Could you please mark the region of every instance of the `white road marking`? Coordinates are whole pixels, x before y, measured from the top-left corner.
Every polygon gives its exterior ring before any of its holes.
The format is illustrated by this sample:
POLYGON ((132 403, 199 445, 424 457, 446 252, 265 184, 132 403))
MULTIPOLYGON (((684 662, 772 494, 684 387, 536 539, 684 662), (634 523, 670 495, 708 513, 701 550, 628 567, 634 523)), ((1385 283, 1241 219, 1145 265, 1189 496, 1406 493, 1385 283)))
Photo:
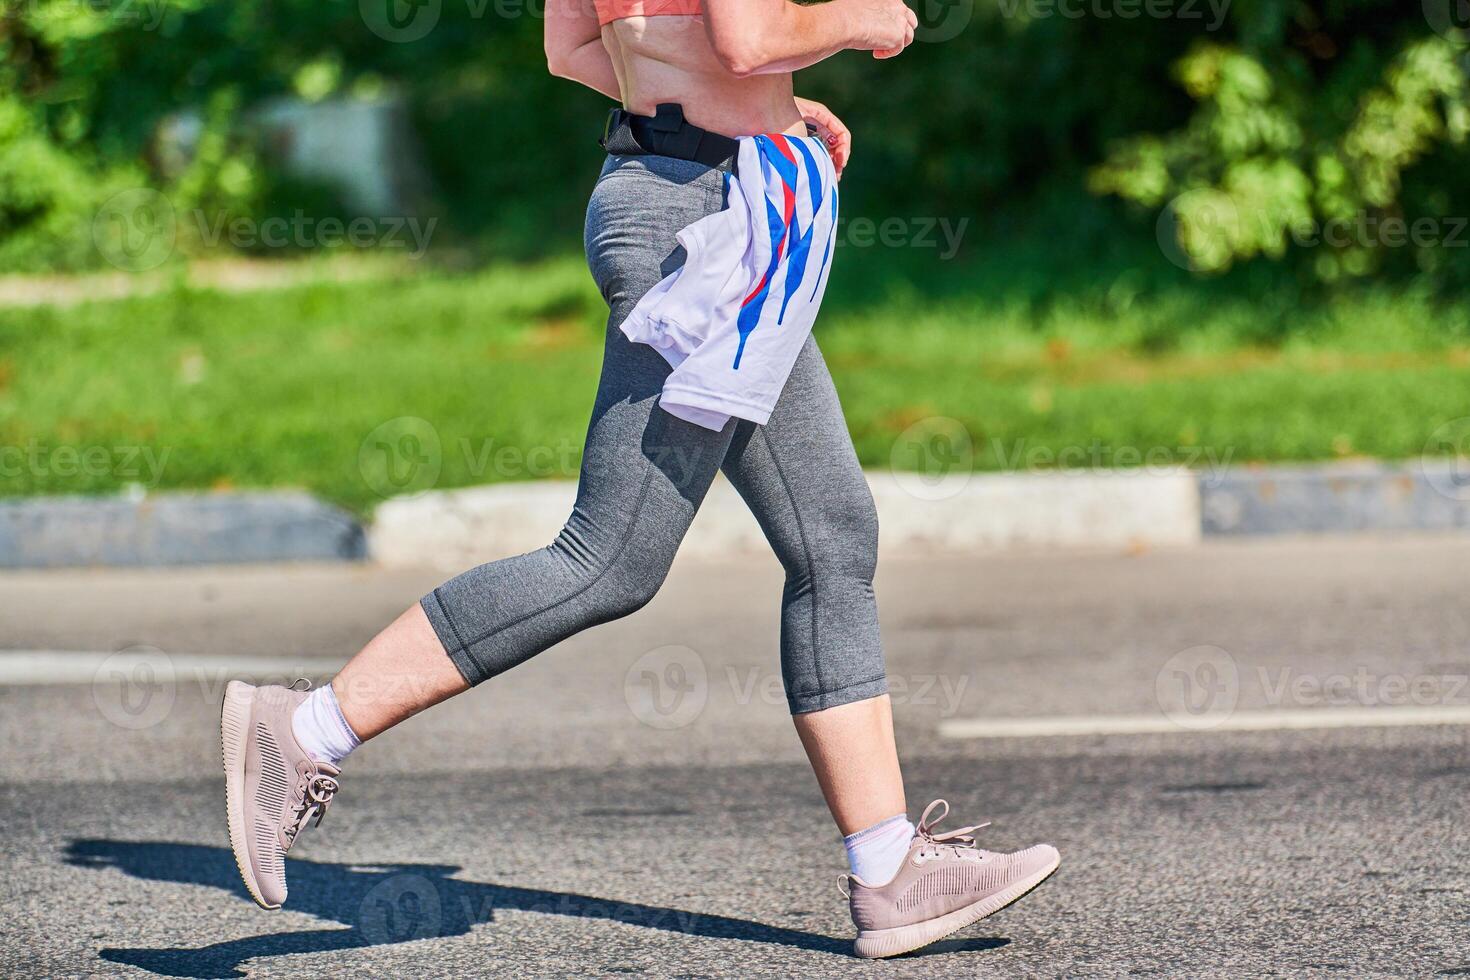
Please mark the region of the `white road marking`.
POLYGON ((298 676, 314 677, 338 672, 347 658, 242 656, 165 653, 161 651, 133 648, 116 653, 81 651, 0 651, 0 685, 65 685, 172 679, 208 679, 224 677, 291 678, 298 676))
POLYGON ((1185 727, 1161 715, 1085 716, 1002 719, 955 719, 940 722, 939 735, 952 739, 1017 738, 1055 736, 1191 733, 1417 726, 1470 724, 1470 705, 1433 705, 1429 706, 1353 706, 1296 710, 1243 710, 1224 715, 1208 727, 1185 727))

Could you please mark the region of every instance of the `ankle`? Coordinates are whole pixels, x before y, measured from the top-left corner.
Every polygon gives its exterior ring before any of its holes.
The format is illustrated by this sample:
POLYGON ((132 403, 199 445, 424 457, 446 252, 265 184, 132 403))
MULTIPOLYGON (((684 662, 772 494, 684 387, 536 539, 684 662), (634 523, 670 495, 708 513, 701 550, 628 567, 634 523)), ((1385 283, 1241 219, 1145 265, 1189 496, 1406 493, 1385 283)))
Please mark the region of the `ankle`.
POLYGON ((305 753, 316 761, 339 765, 360 744, 360 740, 344 717, 332 686, 328 683, 310 693, 296 709, 292 717, 292 732, 297 742, 305 753))
POLYGON ((897 873, 907 853, 915 831, 905 814, 899 814, 843 838, 852 875, 871 885, 882 885, 891 880, 897 873))

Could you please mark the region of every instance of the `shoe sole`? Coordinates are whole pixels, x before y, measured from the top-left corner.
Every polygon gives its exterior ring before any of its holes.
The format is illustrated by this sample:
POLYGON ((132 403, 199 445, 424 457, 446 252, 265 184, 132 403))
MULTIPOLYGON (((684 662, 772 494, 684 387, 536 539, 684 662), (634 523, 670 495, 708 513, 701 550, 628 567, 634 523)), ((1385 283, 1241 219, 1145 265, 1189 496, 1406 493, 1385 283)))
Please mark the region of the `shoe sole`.
POLYGON ((1047 867, 980 901, 944 915, 911 925, 882 930, 860 932, 854 943, 855 955, 865 958, 886 958, 908 953, 941 940, 966 927, 1003 909, 1028 894, 1055 873, 1061 863, 1059 854, 1047 867))
POLYGON ((263 899, 251 868, 244 811, 246 741, 248 737, 252 698, 248 692, 250 686, 238 681, 231 681, 227 686, 222 706, 220 727, 222 763, 226 779, 227 824, 231 847, 240 875, 252 898, 260 908, 270 910, 280 909, 280 905, 271 905, 263 899))

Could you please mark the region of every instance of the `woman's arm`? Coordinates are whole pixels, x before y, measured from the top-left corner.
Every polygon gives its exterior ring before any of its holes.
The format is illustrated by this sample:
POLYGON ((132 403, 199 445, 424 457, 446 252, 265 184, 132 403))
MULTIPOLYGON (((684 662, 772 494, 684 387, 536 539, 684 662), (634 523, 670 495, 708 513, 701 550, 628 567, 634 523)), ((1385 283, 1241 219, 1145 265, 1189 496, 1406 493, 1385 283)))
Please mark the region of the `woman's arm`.
POLYGON ((703 13, 713 50, 728 70, 738 76, 796 71, 846 49, 871 50, 876 57, 892 57, 913 41, 917 17, 901 0, 833 0, 802 6, 787 0, 703 0, 703 13))
POLYGON ((591 0, 547 0, 545 7, 544 45, 549 71, 555 76, 567 78, 587 86, 617 101, 621 100, 620 87, 610 58, 602 42, 600 25, 591 0))

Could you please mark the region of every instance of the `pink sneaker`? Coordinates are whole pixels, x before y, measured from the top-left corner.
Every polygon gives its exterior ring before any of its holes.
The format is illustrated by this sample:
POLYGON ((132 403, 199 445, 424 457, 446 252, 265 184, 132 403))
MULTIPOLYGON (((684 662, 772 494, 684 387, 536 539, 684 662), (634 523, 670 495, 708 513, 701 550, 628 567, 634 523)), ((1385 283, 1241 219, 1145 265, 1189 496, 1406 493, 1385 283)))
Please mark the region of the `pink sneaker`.
POLYGON ((978 850, 972 833, 988 824, 937 834, 933 828, 948 815, 949 805, 943 800, 936 800, 925 809, 905 860, 894 878, 886 884, 871 885, 852 875, 843 876, 849 884, 848 898, 852 917, 859 931, 853 948, 857 956, 868 958, 892 957, 928 945, 1002 909, 1027 894, 1057 870, 1061 859, 1058 850, 1044 843, 1010 854, 978 850), (930 813, 941 806, 944 810, 931 821, 930 813))
POLYGON ((306 692, 279 686, 258 687, 234 680, 227 685, 221 716, 221 743, 226 782, 229 837, 239 871, 253 899, 264 909, 278 909, 287 897, 284 858, 310 819, 320 822, 338 788, 339 768, 312 760, 298 745, 291 725, 295 709, 307 696, 306 692))

